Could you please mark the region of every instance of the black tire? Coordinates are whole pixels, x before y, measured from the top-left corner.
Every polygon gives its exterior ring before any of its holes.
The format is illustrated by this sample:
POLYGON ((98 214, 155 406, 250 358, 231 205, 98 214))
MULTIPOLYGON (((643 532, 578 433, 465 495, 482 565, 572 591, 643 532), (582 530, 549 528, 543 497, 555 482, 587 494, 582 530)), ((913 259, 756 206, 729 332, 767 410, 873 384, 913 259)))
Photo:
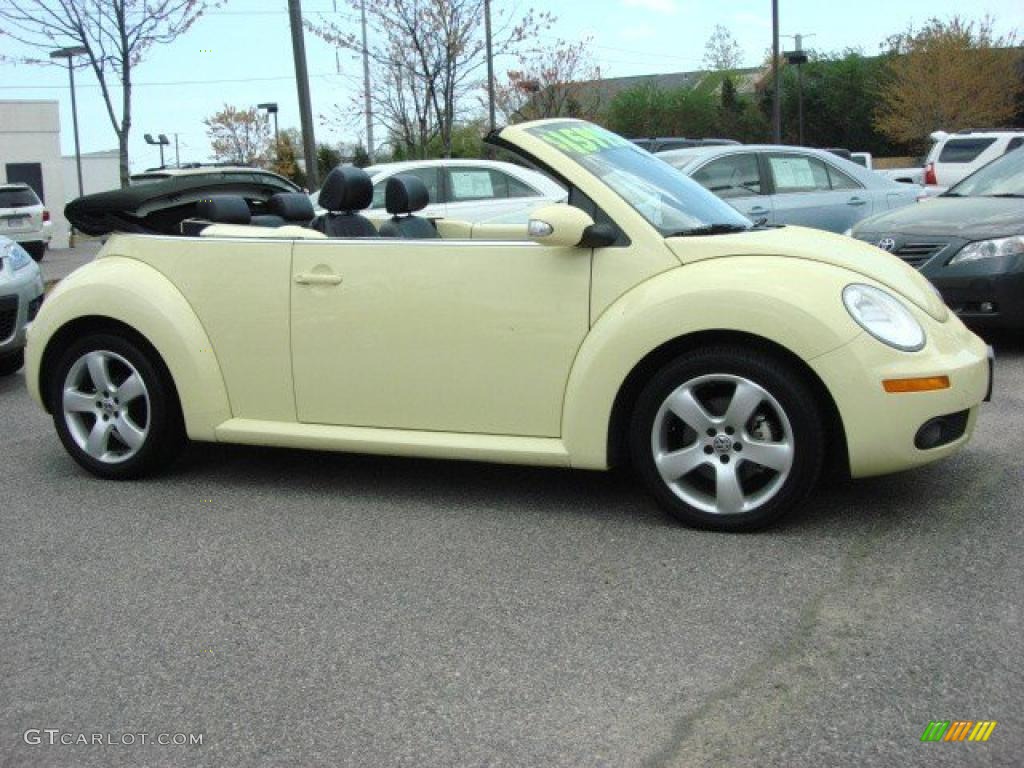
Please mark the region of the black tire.
POLYGON ((63 353, 54 367, 46 386, 56 431, 65 448, 75 461, 90 472, 105 479, 123 480, 142 477, 164 469, 173 463, 186 443, 184 424, 178 397, 169 373, 160 358, 144 344, 133 338, 113 332, 102 332, 89 335, 75 342, 63 353), (143 381, 148 395, 148 431, 142 444, 131 457, 115 463, 99 460, 85 451, 72 436, 63 405, 64 383, 72 367, 84 355, 95 351, 111 352, 129 362, 143 381))
POLYGON ((24 349, 19 349, 18 351, 0 358, 0 376, 7 376, 15 373, 24 365, 24 349))
MULTIPOLYGON (((748 531, 760 529, 776 521, 804 500, 815 486, 822 471, 825 443, 825 430, 820 406, 811 389, 798 373, 785 361, 744 346, 719 346, 689 353, 669 364, 652 377, 640 394, 631 420, 629 440, 633 464, 642 481, 663 507, 678 520, 692 527, 724 531, 748 531), (659 431, 655 433, 655 422, 668 398, 681 387, 710 378, 711 383, 694 387, 729 386, 714 380, 716 376, 741 378, 764 390, 782 409, 790 431, 791 463, 785 475, 743 458, 742 434, 752 438, 747 444, 749 457, 757 442, 749 433, 737 432, 733 438, 713 437, 671 425, 684 448, 697 447, 709 458, 676 481, 675 491, 659 472, 655 462, 653 442, 666 432, 666 425, 674 416, 661 417, 659 431), (692 488, 703 484, 717 492, 717 458, 723 465, 733 461, 733 473, 745 475, 739 482, 746 503, 746 483, 751 480, 764 483, 764 500, 758 503, 754 494, 751 509, 724 514, 699 508, 683 499, 678 491, 692 499, 692 488), (739 449, 728 449, 729 439, 734 440, 739 449), (727 455, 718 455, 718 444, 727 455)), ((787 429, 783 427, 770 427, 776 407, 764 399, 755 411, 758 430, 787 429)), ((740 426, 746 431, 753 416, 740 426)))
POLYGON ((44 257, 48 245, 44 242, 39 242, 37 243, 27 243, 23 245, 24 248, 35 262, 40 262, 44 257))

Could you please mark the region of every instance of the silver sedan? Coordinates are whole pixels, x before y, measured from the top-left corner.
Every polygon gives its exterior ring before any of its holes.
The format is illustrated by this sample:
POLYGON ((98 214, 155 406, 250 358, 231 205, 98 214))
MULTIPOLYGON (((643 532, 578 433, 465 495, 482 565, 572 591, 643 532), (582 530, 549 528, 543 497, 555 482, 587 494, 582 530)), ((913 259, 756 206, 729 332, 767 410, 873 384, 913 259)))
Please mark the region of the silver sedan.
POLYGON ((698 147, 658 153, 658 157, 677 168, 726 201, 757 224, 764 225, 792 224, 842 233, 865 217, 914 203, 923 194, 920 186, 894 182, 880 174, 822 150, 776 145, 743 145, 698 147))
POLYGON ((43 300, 44 286, 39 267, 22 247, 7 237, 0 236, 0 375, 12 374, 22 367, 26 325, 34 318, 43 300))

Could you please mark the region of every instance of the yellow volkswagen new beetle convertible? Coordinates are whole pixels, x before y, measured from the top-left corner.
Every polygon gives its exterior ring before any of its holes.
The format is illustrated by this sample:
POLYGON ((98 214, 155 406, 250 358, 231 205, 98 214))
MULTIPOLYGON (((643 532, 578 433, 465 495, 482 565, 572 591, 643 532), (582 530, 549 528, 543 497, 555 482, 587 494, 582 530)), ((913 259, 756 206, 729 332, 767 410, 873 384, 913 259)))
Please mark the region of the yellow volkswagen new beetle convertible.
MULTIPOLYGON (((989 349, 950 313, 925 278, 890 254, 847 238, 796 227, 759 229, 681 173, 623 139, 585 121, 549 120, 507 127, 487 138, 562 184, 568 201, 532 211, 526 226, 421 219, 429 192, 415 176, 396 176, 385 191, 390 219, 372 225, 358 213, 371 203, 372 187, 357 168, 334 169, 318 200, 327 213, 316 219, 295 195, 182 199, 162 216, 179 215, 182 235, 119 234, 110 238, 96 260, 66 278, 46 301, 29 334, 27 378, 33 396, 53 417, 58 435, 75 461, 106 479, 136 477, 167 465, 188 437, 194 440, 598 469, 630 462, 658 501, 690 525, 735 530, 764 526, 805 498, 826 470, 861 477, 907 469, 947 456, 967 442, 992 379, 989 349)), ((500 178, 464 178, 453 172, 446 181, 454 194, 494 194, 500 178)))

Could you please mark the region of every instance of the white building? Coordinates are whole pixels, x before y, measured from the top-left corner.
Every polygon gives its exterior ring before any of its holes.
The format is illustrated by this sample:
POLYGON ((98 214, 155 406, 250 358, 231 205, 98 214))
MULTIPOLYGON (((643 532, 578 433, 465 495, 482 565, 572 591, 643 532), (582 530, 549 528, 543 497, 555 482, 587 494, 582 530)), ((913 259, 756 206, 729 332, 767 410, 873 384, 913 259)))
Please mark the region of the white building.
MULTIPOLYGON (((86 153, 81 154, 83 195, 87 195, 120 188, 120 177, 119 154, 117 149, 86 153)), ((75 155, 66 155, 62 157, 64 185, 68 201, 78 198, 78 185, 75 155)))
POLYGON ((51 247, 60 248, 67 247, 69 227, 63 213, 66 197, 63 164, 60 147, 60 121, 57 101, 0 100, 0 183, 23 182, 29 184, 37 193, 50 213, 53 221, 53 236, 51 247))

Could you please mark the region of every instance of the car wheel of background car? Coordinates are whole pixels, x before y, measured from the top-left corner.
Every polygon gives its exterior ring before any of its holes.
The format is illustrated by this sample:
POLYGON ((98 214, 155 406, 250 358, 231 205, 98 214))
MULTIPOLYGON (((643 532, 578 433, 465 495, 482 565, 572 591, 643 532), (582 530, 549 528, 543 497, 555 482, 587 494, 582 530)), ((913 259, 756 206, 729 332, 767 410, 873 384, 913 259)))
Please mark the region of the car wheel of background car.
POLYGON ((18 350, 17 352, 0 358, 0 376, 5 376, 14 374, 24 365, 24 350, 18 350))
POLYGON ((24 249, 27 251, 34 261, 39 262, 44 258, 47 247, 45 243, 28 243, 23 245, 24 249))
POLYGON ((743 347, 717 347, 682 356, 653 377, 639 397, 632 419, 630 441, 634 465, 651 492, 674 517, 694 527, 734 531, 758 529, 776 520, 804 499, 817 482, 823 464, 824 430, 818 403, 809 387, 783 362, 743 347))
POLYGON ((49 388, 54 422, 61 441, 75 460, 90 472, 107 479, 128 479, 148 474, 171 463, 180 451, 185 439, 181 410, 173 384, 162 363, 140 345, 114 334, 98 333, 79 340, 65 352, 54 369, 49 388))

